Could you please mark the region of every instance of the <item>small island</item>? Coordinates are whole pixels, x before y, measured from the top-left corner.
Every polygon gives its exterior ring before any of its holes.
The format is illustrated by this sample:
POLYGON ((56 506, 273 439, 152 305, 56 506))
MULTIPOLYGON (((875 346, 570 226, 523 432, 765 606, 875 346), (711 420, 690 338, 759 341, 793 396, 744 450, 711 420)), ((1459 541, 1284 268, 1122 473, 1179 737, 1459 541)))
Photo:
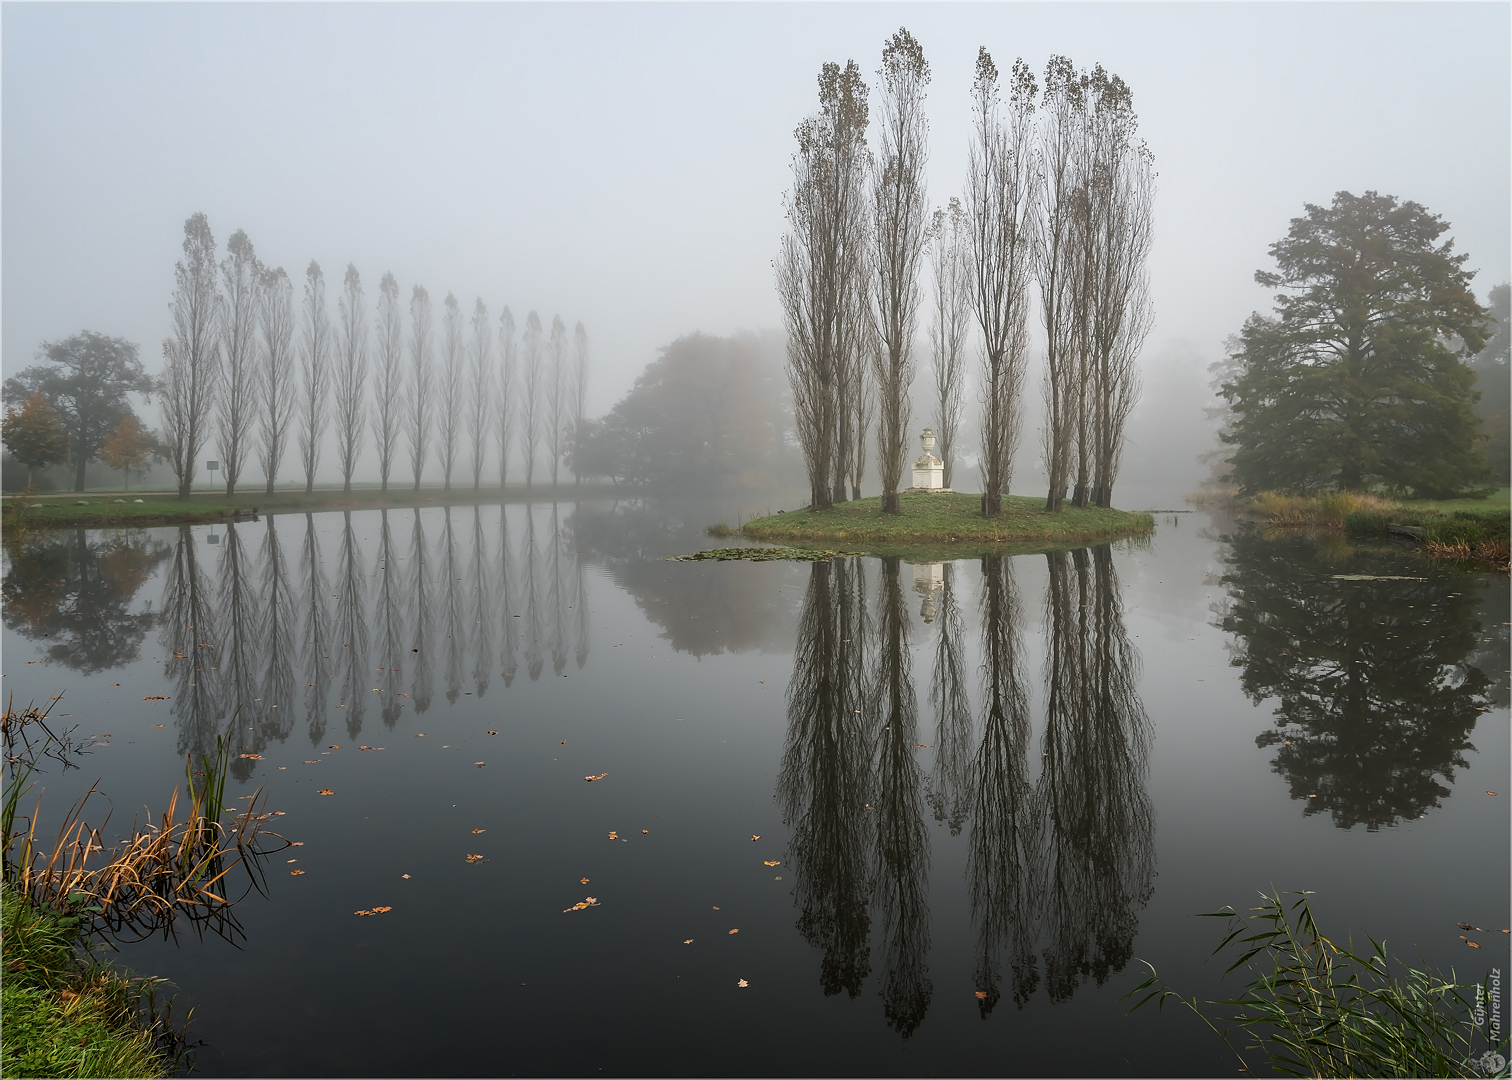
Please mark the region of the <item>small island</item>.
POLYGON ((829 546, 910 547, 953 545, 974 549, 1004 545, 1045 547, 1100 542, 1147 534, 1154 529, 1152 514, 1105 508, 1066 508, 1058 512, 1045 511, 1045 497, 1003 496, 1001 515, 989 518, 981 514, 981 495, 941 491, 901 491, 901 514, 882 514, 880 498, 860 499, 815 512, 805 508, 762 517, 748 522, 737 531, 744 538, 829 546))

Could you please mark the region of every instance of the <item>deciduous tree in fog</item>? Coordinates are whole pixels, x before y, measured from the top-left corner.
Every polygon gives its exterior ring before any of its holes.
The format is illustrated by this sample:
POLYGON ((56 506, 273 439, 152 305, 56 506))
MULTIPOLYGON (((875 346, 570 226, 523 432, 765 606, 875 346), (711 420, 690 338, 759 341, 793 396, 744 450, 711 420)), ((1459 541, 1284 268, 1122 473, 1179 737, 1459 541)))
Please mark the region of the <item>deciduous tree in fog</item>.
POLYGON ((227 498, 233 497, 241 473, 251 452, 251 432, 256 412, 258 326, 262 269, 246 232, 238 230, 228 239, 226 256, 221 265, 225 316, 222 323, 223 378, 217 399, 217 443, 221 466, 225 476, 227 498))
POLYGON ((398 284, 391 272, 381 278, 377 308, 376 397, 373 415, 374 434, 380 474, 381 490, 387 491, 402 424, 402 414, 405 385, 403 361, 402 317, 398 284))
POLYGON ((554 316, 548 341, 549 373, 547 384, 548 403, 546 410, 548 450, 551 458, 551 480, 554 489, 557 485, 564 438, 568 422, 567 411, 570 407, 570 372, 568 368, 566 325, 559 316, 554 316))
POLYGON ((479 296, 471 320, 471 333, 469 345, 469 381, 467 407, 468 430, 472 459, 473 490, 479 490, 485 450, 494 409, 492 350, 492 328, 487 307, 479 296))
POLYGON ((349 263, 344 277, 342 294, 338 302, 340 326, 335 384, 336 428, 338 460, 343 480, 343 493, 350 493, 352 476, 360 455, 367 414, 368 329, 360 276, 354 265, 349 263))
POLYGON ((528 313, 522 344, 524 354, 520 406, 522 429, 521 434, 527 489, 532 486, 536 452, 541 436, 542 419, 543 359, 542 325, 536 311, 528 313))
POLYGON ((878 395, 878 469, 882 485, 882 512, 901 513, 898 493, 908 451, 909 389, 914 375, 913 348, 919 302, 918 274, 925 255, 928 219, 925 171, 928 159, 928 123, 922 108, 931 72, 918 41, 902 28, 885 44, 879 76, 882 102, 877 164, 872 176, 872 262, 874 269, 873 294, 879 348, 873 353, 878 395))
MULTIPOLYGON (((100 453, 101 447, 123 418, 134 416, 128 396, 133 393, 152 394, 158 383, 143 370, 135 344, 88 330, 56 342, 41 345, 42 364, 31 366, 5 382, 4 394, 10 400, 24 400, 40 394, 62 424, 67 445, 64 458, 49 458, 49 463, 71 459, 74 467, 75 490, 84 491, 85 465, 100 453)), ((35 416, 43 415, 28 406, 35 416)))
POLYGON ((301 358, 299 415, 300 419, 299 446, 307 493, 312 492, 327 420, 331 382, 331 328, 326 304, 323 271, 313 259, 307 267, 302 311, 303 335, 301 358))
POLYGON ((178 498, 189 499, 200 453, 208 439, 219 374, 221 300, 216 284, 215 242, 205 215, 197 212, 185 222, 184 257, 175 266, 176 287, 170 306, 173 334, 164 341, 165 367, 162 410, 169 461, 178 482, 178 498))
POLYGON ((511 446, 514 439, 517 413, 518 363, 515 321, 511 311, 507 306, 501 312, 498 329, 501 361, 497 405, 497 427, 499 439, 500 492, 506 487, 511 446))
POLYGON ((258 383, 259 461, 265 477, 267 494, 273 494, 276 478, 286 451, 294 410, 296 376, 294 368, 295 352, 294 346, 295 316, 292 283, 282 267, 263 271, 259 308, 259 329, 261 340, 261 352, 258 383))
POLYGON ((1137 401, 1141 386, 1138 357, 1152 324, 1147 265, 1152 238, 1154 175, 1151 153, 1137 138, 1131 91, 1121 79, 1096 66, 1089 77, 1089 159, 1084 263, 1087 268, 1086 365, 1085 419, 1078 425, 1078 475, 1074 493, 1076 505, 1110 507, 1112 487, 1120 465, 1127 419, 1137 401))
POLYGON ((1049 485, 1046 509, 1059 510, 1068 485, 1078 420, 1083 412, 1086 305, 1092 275, 1084 257, 1087 208, 1087 122, 1084 81, 1068 58, 1056 54, 1047 64, 1037 133, 1040 164, 1034 253, 1042 319, 1046 331, 1045 354, 1043 454, 1049 485))
MULTIPOLYGON (((584 422, 586 418, 589 348, 588 334, 582 322, 578 320, 574 329, 574 373, 572 381, 573 395, 571 437, 572 445, 576 446, 582 435, 584 422)), ((574 483, 581 484, 581 472, 574 463, 574 483)))
POLYGON ((779 297, 783 306, 788 340, 788 375, 793 396, 796 427, 809 478, 811 508, 823 509, 844 498, 847 478, 858 481, 855 432, 864 365, 861 349, 871 322, 866 313, 866 253, 868 222, 865 179, 870 162, 864 138, 868 119, 867 89, 854 60, 844 66, 826 63, 818 76, 820 112, 805 119, 794 132, 799 146, 792 159, 793 182, 786 198, 787 231, 782 239, 775 268, 779 297))
POLYGON ((444 302, 441 378, 438 425, 438 449, 443 469, 444 489, 449 491, 465 417, 463 401, 464 382, 465 348, 463 317, 455 296, 449 292, 444 302))
POLYGON ((970 147, 966 207, 971 237, 973 306, 982 335, 981 440, 985 514, 995 516, 1001 512, 1001 497, 1011 481, 1013 451, 1018 438, 1027 351, 1028 288, 1031 266, 1034 183, 1032 124, 1036 86, 1031 71, 1016 59, 1005 117, 998 88, 998 71, 986 48, 980 48, 972 88, 974 136, 970 147))
POLYGON ((411 370, 407 422, 406 426, 415 491, 419 491, 431 435, 434 389, 432 367, 432 311, 428 293, 422 286, 415 285, 410 303, 411 334, 410 345, 411 370))
POLYGON ((930 331, 934 400, 933 426, 943 464, 943 486, 952 487, 958 434, 962 420, 966 374, 966 340, 971 317, 971 285, 969 235, 966 216, 958 198, 952 197, 947 207, 935 210, 929 232, 932 285, 930 296, 931 322, 930 331))

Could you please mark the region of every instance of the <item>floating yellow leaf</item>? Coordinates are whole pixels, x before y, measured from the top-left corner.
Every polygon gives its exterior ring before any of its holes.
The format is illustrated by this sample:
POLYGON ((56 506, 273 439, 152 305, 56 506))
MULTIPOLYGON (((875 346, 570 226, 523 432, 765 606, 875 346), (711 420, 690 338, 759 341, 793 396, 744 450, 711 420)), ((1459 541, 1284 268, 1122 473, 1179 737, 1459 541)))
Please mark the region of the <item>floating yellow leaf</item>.
POLYGON ((780 860, 766 860, 763 864, 769 867, 780 865, 780 860))
POLYGON ((580 879, 580 883, 585 884, 589 883, 590 879, 588 877, 584 877, 580 879))
POLYGON ((306 759, 302 762, 305 764, 319 764, 318 759, 306 759))
POLYGON ((261 760, 263 759, 263 755, 255 753, 242 753, 237 756, 242 759, 261 760))
POLYGON ((733 935, 739 933, 739 928, 735 928, 728 931, 728 935, 733 935))
POLYGON ((642 834, 649 834, 649 830, 645 829, 641 829, 642 834))
POLYGON ((151 727, 156 728, 163 728, 165 725, 161 723, 151 725, 151 727))
POLYGON ((490 730, 486 733, 492 736, 495 736, 499 733, 495 730, 490 730))
POLYGON ((305 871, 301 869, 296 869, 290 871, 291 876, 299 876, 305 874, 305 871))
POLYGON ((987 996, 988 996, 986 992, 978 990, 975 993, 976 998, 980 1000, 985 1000, 987 996))
POLYGON ((411 875, 410 875, 406 873, 406 874, 401 875, 402 879, 406 879, 406 880, 410 879, 411 875))
POLYGON ((568 908, 563 910, 564 913, 579 911, 595 906, 599 906, 599 902, 596 897, 589 896, 583 901, 577 903, 568 908))
POLYGON ((329 749, 339 749, 342 747, 338 744, 330 744, 329 749))
POLYGON ((607 772, 594 775, 584 776, 585 781, 592 782, 603 779, 607 776, 607 772))
POLYGON ((360 910, 353 913, 359 916, 371 916, 392 911, 392 906, 380 906, 372 909, 360 910))
MULTIPOLYGON (((152 696, 147 696, 142 699, 145 701, 160 701, 169 700, 169 697, 165 695, 156 695, 152 696)), ((158 727, 162 725, 154 725, 158 727)))
POLYGON ((334 791, 331 789, 320 789, 318 793, 323 796, 329 796, 334 795, 334 791))
POLYGON ((480 761, 474 763, 476 767, 484 767, 485 763, 480 761))
POLYGON ((694 939, 685 939, 683 943, 686 944, 684 945, 693 943, 694 939))
POLYGON ((470 853, 465 856, 467 863, 474 863, 480 861, 484 858, 482 854, 474 854, 470 853))
POLYGON ((757 841, 761 838, 759 834, 754 834, 750 837, 753 842, 757 841))
POLYGON ((737 985, 740 988, 746 988, 749 986, 748 981, 744 979, 739 979, 737 985))
POLYGON ((482 828, 475 827, 471 830, 473 834, 479 834, 485 832, 486 830, 482 828))

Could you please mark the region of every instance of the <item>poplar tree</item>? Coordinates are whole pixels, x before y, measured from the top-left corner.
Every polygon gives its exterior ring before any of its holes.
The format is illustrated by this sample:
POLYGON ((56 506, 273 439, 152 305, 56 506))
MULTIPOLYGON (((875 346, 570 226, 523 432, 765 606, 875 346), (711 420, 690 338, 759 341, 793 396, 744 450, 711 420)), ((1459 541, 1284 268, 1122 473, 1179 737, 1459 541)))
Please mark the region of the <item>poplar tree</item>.
POLYGON ((934 212, 929 231, 932 290, 930 294, 931 323, 930 334, 934 398, 933 427, 943 465, 943 481, 946 489, 953 486, 956 445, 964 408, 966 342, 971 316, 971 299, 968 231, 965 212, 958 198, 952 197, 947 207, 934 212))
POLYGON ((217 403, 217 441, 222 470, 225 476, 227 498, 235 497, 235 489, 251 448, 250 434, 254 421, 257 384, 257 334, 263 269, 245 232, 239 229, 228 239, 226 256, 220 265, 225 306, 222 327, 223 377, 217 403))
POLYGON ((273 494, 277 475, 287 448, 289 432, 294 413, 295 375, 294 367, 295 351, 293 341, 296 321, 292 283, 282 266, 263 272, 259 309, 259 329, 261 344, 258 386, 259 440, 259 462, 264 474, 267 494, 273 494))
POLYGON ((331 378, 330 364, 331 330, 325 297, 325 283, 322 270, 313 259, 307 267, 302 311, 303 331, 300 380, 300 421, 299 444, 307 494, 312 492, 328 413, 331 378))
POLYGON ((562 447, 562 441, 567 422, 567 411, 570 406, 569 384, 571 375, 567 367, 566 325, 560 317, 554 315, 548 343, 550 369, 547 387, 548 401, 546 414, 548 446, 551 459, 551 477, 553 489, 557 486, 562 447))
MULTIPOLYGON (((574 329, 574 351, 575 367, 572 381, 573 395, 572 418, 572 444, 575 449, 581 442, 587 417, 586 408, 587 402, 589 346, 588 334, 582 322, 578 320, 574 329)), ((581 477, 574 454, 574 483, 580 485, 581 477)))
POLYGON ((342 295, 338 302, 340 322, 339 352, 335 383, 336 427, 338 460, 343 479, 343 493, 350 493, 352 476, 360 455, 367 411, 366 386, 368 363, 368 330, 360 275, 353 264, 349 264, 345 272, 342 295))
POLYGON ((891 514, 901 513, 899 490, 908 452, 909 392, 914 373, 913 348, 919 302, 918 274, 925 255, 928 221, 925 171, 928 159, 928 122, 922 110, 930 71, 918 41, 905 29, 900 29, 885 45, 878 75, 881 89, 880 132, 872 192, 873 225, 872 230, 873 300, 879 346, 873 354, 878 396, 878 470, 882 484, 882 511, 891 514))
POLYGON ((511 445, 514 439, 517 404, 518 363, 515 320, 508 306, 501 311, 498 330, 500 353, 499 390, 497 408, 501 494, 506 486, 511 445))
POLYGON ((411 375, 408 389, 410 394, 407 428, 408 441, 415 491, 419 491, 431 437, 434 387, 432 367, 432 311, 428 293, 422 286, 414 285, 410 304, 411 337, 410 342, 411 375))
POLYGON ((375 403, 373 415, 374 435, 379 467, 381 490, 386 493, 403 422, 401 414, 405 387, 403 356, 402 316, 398 284, 392 273, 385 273, 380 282, 377 310, 377 353, 375 403))
POLYGON ((215 243, 205 214, 197 212, 185 222, 184 256, 175 267, 176 288, 170 306, 173 334, 164 341, 165 367, 162 408, 169 462, 178 481, 178 498, 188 500, 201 451, 208 439, 220 368, 222 302, 216 284, 215 243))
POLYGON ((479 490, 486 443, 494 407, 492 355, 492 328, 487 307, 478 296, 471 320, 471 333, 469 345, 469 398, 466 404, 471 451, 473 490, 479 490))
POLYGON ((541 439, 542 378, 542 324, 536 312, 532 311, 528 314, 522 343, 524 355, 523 381, 520 408, 522 422, 522 448, 526 473, 526 488, 532 487, 537 447, 541 439))

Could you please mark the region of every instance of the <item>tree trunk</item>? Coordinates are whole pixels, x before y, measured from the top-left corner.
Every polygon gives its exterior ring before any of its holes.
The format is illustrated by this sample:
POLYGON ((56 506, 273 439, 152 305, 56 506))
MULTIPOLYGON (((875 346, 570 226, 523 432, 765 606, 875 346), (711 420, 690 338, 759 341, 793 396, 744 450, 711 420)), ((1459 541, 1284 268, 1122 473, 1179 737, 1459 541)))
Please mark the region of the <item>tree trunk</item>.
POLYGON ((1000 492, 989 489, 982 496, 983 517, 995 517, 1000 515, 1002 507, 1000 492))
POLYGON ((265 491, 266 495, 271 496, 274 494, 274 482, 271 477, 267 481, 265 491))
POLYGON ((226 498, 229 499, 234 498, 235 490, 235 480, 228 480, 226 490, 226 498))
POLYGON ((186 501, 190 498, 191 490, 191 482, 185 481, 180 484, 178 490, 178 498, 182 501, 186 501))
POLYGON ((85 489, 85 470, 87 462, 81 457, 76 463, 75 484, 75 492, 83 492, 85 489))

